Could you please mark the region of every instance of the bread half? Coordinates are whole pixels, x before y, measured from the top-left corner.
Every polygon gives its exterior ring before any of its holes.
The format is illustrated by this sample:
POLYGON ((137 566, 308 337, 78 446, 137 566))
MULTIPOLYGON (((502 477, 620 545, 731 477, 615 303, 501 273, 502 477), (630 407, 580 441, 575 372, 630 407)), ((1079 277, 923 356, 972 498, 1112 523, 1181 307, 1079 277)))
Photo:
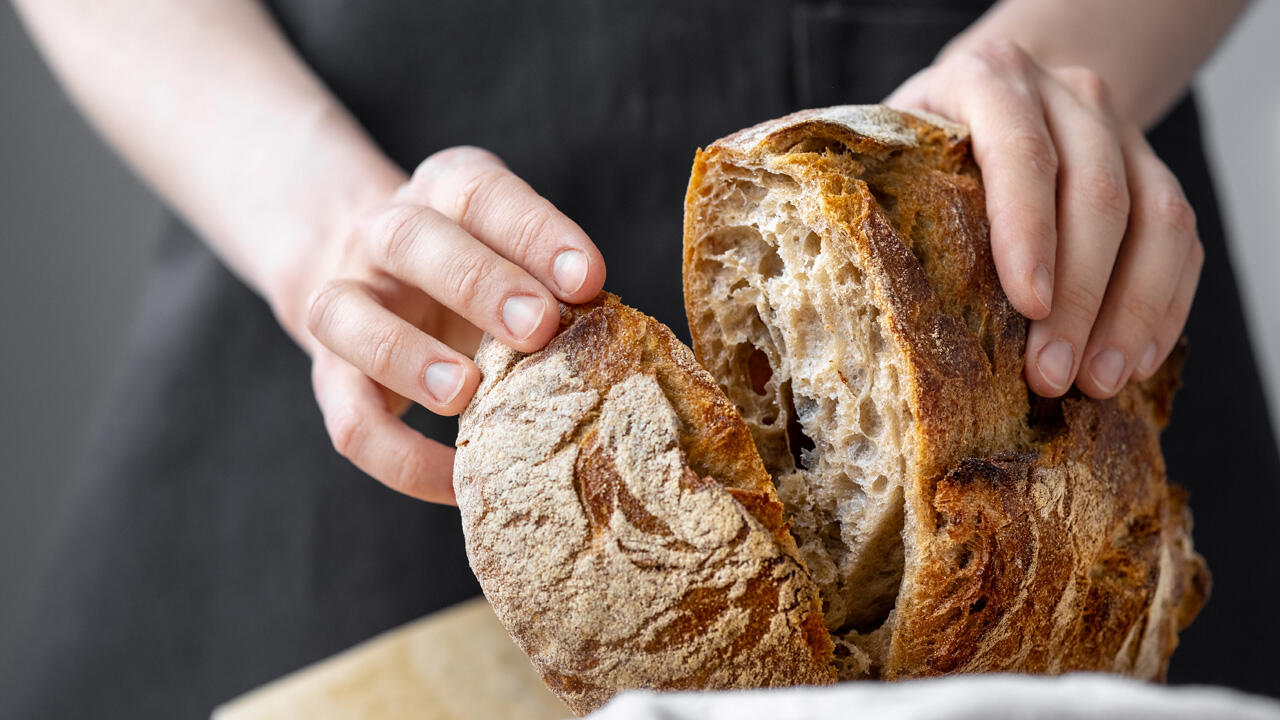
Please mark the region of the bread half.
POLYGON ((1192 548, 1184 496, 1167 485, 1157 434, 1166 422, 1181 354, 1144 385, 1131 384, 1113 400, 1030 400, 1021 376, 1026 324, 1003 295, 991 258, 981 179, 963 127, 878 106, 847 106, 800 112, 726 137, 697 155, 686 203, 684 272, 686 305, 697 358, 717 378, 751 430, 784 504, 804 563, 821 592, 840 679, 999 670, 1047 673, 1095 669, 1160 679, 1181 630, 1205 601, 1209 575, 1192 548))
POLYGON ((759 687, 832 682, 831 641, 823 626, 818 592, 805 571, 783 520, 782 508, 745 425, 712 378, 664 325, 604 294, 594 302, 564 310, 561 331, 544 350, 525 356, 487 338, 476 355, 484 379, 460 422, 454 480, 471 565, 497 615, 555 693, 575 712, 588 713, 625 688, 681 689, 759 687))

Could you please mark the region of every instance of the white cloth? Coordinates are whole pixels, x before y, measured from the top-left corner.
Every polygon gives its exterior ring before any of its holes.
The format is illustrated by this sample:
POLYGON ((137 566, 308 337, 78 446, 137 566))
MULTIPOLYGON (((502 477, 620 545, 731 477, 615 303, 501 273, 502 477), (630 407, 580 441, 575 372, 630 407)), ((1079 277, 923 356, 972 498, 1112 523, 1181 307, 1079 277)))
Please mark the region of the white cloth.
POLYGON ((832 720, 847 718, 863 720, 1092 720, 1099 718, 1197 720, 1280 720, 1280 702, 1224 688, 1202 686, 1166 687, 1108 675, 1079 673, 1055 678, 989 674, 886 683, 858 682, 822 687, 717 692, 657 693, 642 691, 623 693, 589 717, 596 720, 832 720))

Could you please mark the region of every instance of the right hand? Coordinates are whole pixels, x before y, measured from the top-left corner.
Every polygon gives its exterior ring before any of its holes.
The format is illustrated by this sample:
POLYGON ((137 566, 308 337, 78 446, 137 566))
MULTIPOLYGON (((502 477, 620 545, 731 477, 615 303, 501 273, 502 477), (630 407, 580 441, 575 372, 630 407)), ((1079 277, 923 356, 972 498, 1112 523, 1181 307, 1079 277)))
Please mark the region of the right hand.
POLYGON ((1044 397, 1061 397, 1073 384, 1093 398, 1113 398, 1130 379, 1144 380, 1154 374, 1179 340, 1187 319, 1204 259, 1193 212, 1174 174, 1155 154, 1138 126, 1118 113, 1103 78, 1088 68, 1047 68, 1013 42, 1000 39, 944 52, 936 64, 914 75, 885 102, 900 108, 930 111, 970 126, 974 156, 984 175, 992 255, 1002 285, 1015 308, 1030 320, 1026 341, 1024 372, 1030 389, 1044 397))
POLYGON ((581 228, 514 174, 493 154, 475 147, 455 147, 429 156, 403 185, 364 218, 357 218, 302 267, 276 314, 313 359, 312 385, 334 447, 363 471, 397 491, 432 502, 453 504, 452 469, 454 450, 411 429, 399 416, 414 402, 440 415, 454 415, 465 409, 481 378, 471 357, 484 331, 520 352, 540 350, 555 335, 559 320, 558 302, 587 302, 601 291, 606 273, 603 257, 581 228))

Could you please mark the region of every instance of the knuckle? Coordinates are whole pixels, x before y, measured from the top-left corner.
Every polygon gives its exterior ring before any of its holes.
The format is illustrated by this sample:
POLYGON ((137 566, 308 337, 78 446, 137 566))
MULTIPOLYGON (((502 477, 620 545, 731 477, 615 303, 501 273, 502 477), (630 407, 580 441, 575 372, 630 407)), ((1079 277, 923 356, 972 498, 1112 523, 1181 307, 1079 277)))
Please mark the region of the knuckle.
POLYGON ((493 266, 480 253, 465 251, 454 254, 444 269, 441 281, 442 291, 460 307, 468 307, 474 305, 493 272, 493 266))
POLYGON ((402 332, 393 330, 382 334, 375 339, 368 351, 368 359, 370 374, 374 379, 389 378, 404 356, 404 348, 407 342, 402 332))
POLYGON ((1148 338, 1154 336, 1161 324, 1165 315, 1166 307, 1157 304, 1152 298, 1142 295, 1130 294, 1121 301, 1121 313, 1126 319, 1125 324, 1132 328, 1136 326, 1143 331, 1139 336, 1135 336, 1133 332, 1124 333, 1125 338, 1131 337, 1148 338))
POLYGON ((360 456, 364 445, 366 422, 365 416, 352 407, 344 407, 333 412, 327 420, 330 438, 334 448, 340 455, 353 460, 360 456))
POLYGON ((376 218, 369 233, 369 240, 372 246, 374 260, 385 268, 396 267, 415 240, 427 219, 425 209, 417 206, 400 206, 387 211, 376 218))
POLYGON ((487 207, 489 200, 501 186, 507 174, 504 168, 491 166, 471 168, 460 178, 452 199, 447 204, 448 214, 457 220, 460 225, 469 226, 474 222, 476 214, 483 208, 487 207))
MULTIPOLYGON (((423 200, 447 213, 463 203, 464 198, 459 198, 458 186, 467 184, 468 179, 481 169, 499 167, 505 167, 497 156, 482 148, 466 145, 446 148, 436 152, 424 159, 415 170, 409 184, 423 200)), ((460 217, 454 213, 449 217, 460 217)))
POLYGON ((423 482, 431 470, 427 462, 410 448, 405 448, 395 451, 395 462, 391 464, 394 469, 383 481, 386 485, 392 489, 405 494, 412 494, 412 490, 423 482))
POLYGON ((1156 194, 1151 204, 1151 214, 1171 232, 1178 235, 1192 235, 1196 233, 1197 220, 1194 210, 1179 188, 1168 188, 1156 194))
POLYGON ((1105 215, 1127 217, 1130 209, 1130 199, 1125 178, 1117 169, 1109 165, 1097 164, 1082 171, 1079 175, 1079 184, 1081 193, 1092 208, 1105 215))
POLYGON ((1023 247, 1035 248, 1043 247, 1056 237, 1057 229, 1053 218, 1026 205, 994 198, 990 205, 989 216, 992 228, 991 237, 993 252, 1012 258, 1014 254, 1021 252, 1023 247))
POLYGON ((509 236, 510 249, 516 258, 527 258, 530 254, 541 238, 547 237, 549 231, 554 223, 554 218, 549 209, 540 205, 535 205, 517 214, 513 222, 513 228, 509 236))
POLYGON ((1193 238, 1190 249, 1190 261, 1198 273, 1203 266, 1205 259, 1205 252, 1203 243, 1198 236, 1193 238))
POLYGON ((1102 300, 1102 290, 1077 283, 1064 283, 1061 287, 1055 289, 1054 306, 1053 314, 1058 314, 1060 310, 1075 322, 1085 326, 1091 325, 1096 316, 1102 300))
POLYGON ((1013 156, 1035 168, 1038 172, 1047 177, 1056 175, 1059 165, 1059 160, 1055 146, 1047 133, 1030 128, 1024 128, 1010 134, 1004 141, 1006 150, 1013 156))
POLYGON ((992 38, 977 44, 971 51, 971 56, 990 73, 997 74, 1004 74, 1010 72, 1021 74, 1029 73, 1033 62, 1029 55, 1017 44, 1005 38, 992 38))
POLYGON ((496 155, 481 147, 470 145, 457 145, 438 151, 428 158, 425 162, 431 162, 450 167, 462 167, 471 165, 500 163, 496 155))
POLYGON ((349 290, 348 282, 341 280, 333 280, 328 282, 312 296, 308 304, 306 316, 306 326, 311 333, 318 338, 322 339, 327 336, 330 325, 330 318, 334 309, 343 295, 349 290))
POLYGON ((1073 66, 1060 69, 1058 73, 1059 78, 1082 100, 1092 107, 1099 108, 1109 106, 1109 90, 1105 81, 1100 74, 1091 68, 1082 66, 1073 66))
POLYGON ((413 175, 414 179, 422 178, 424 179, 445 176, 459 169, 479 165, 492 164, 498 161, 497 157, 488 151, 475 146, 461 145, 447 148, 437 151, 423 160, 415 170, 413 175))

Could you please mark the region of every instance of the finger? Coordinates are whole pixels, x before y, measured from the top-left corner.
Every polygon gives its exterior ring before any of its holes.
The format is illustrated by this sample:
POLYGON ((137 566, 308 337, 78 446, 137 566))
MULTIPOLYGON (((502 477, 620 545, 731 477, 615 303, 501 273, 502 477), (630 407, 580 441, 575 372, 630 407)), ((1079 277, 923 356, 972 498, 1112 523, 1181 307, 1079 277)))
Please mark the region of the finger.
POLYGON ((368 289, 355 281, 338 281, 328 285, 316 295, 308 311, 308 328, 321 344, 377 382, 396 393, 419 403, 438 414, 453 415, 464 409, 479 382, 479 371, 469 359, 418 329, 380 304, 368 289))
POLYGON ((558 327, 557 300, 542 283, 521 268, 500 256, 435 209, 423 206, 398 205, 378 216, 365 231, 371 262, 403 282, 417 287, 473 324, 489 332, 513 348, 526 352, 536 351, 548 342, 558 327))
POLYGON ((1077 378, 1086 345, 1102 302, 1128 221, 1129 200, 1124 157, 1117 135, 1115 122, 1107 108, 1094 105, 1103 98, 1081 98, 1053 79, 1042 84, 1047 119, 1058 149, 1060 164, 1058 184, 1058 241, 1052 313, 1046 318, 1033 322, 1028 334, 1026 376, 1030 388, 1040 396, 1053 397, 1063 394, 1077 378))
POLYGON ((493 154, 475 147, 456 147, 431 155, 416 170, 404 194, 412 201, 435 208, 505 258, 525 269, 565 302, 584 302, 596 296, 603 287, 606 272, 603 257, 582 229, 511 171, 493 154))
POLYGON ((1032 320, 1048 317, 1053 301, 1057 237, 1055 218, 1058 158, 1038 87, 1040 72, 1026 53, 1012 43, 990 43, 975 50, 962 52, 928 73, 940 72, 939 76, 919 75, 887 101, 936 113, 970 126, 974 156, 983 173, 992 251, 1001 285, 1016 309, 1032 320))
POLYGON ((1120 389, 1156 341, 1157 335, 1168 319, 1167 313, 1193 246, 1197 241, 1194 215, 1175 177, 1156 156, 1137 129, 1133 128, 1126 133, 1125 150, 1129 192, 1132 206, 1128 226, 1108 289, 1084 353, 1084 365, 1076 384, 1086 393, 1094 397, 1110 397, 1120 389))
POLYGON ((1153 375, 1167 357, 1181 336, 1191 309, 1204 261, 1204 252, 1202 243, 1197 239, 1191 246, 1171 302, 1157 331, 1154 341, 1144 352, 1137 365, 1134 376, 1139 380, 1144 380, 1153 375))
POLYGON ((396 491, 430 502, 456 505, 452 485, 453 449, 425 437, 387 410, 377 385, 360 371, 332 353, 320 351, 313 366, 313 385, 328 433, 336 450, 363 471, 396 491))

